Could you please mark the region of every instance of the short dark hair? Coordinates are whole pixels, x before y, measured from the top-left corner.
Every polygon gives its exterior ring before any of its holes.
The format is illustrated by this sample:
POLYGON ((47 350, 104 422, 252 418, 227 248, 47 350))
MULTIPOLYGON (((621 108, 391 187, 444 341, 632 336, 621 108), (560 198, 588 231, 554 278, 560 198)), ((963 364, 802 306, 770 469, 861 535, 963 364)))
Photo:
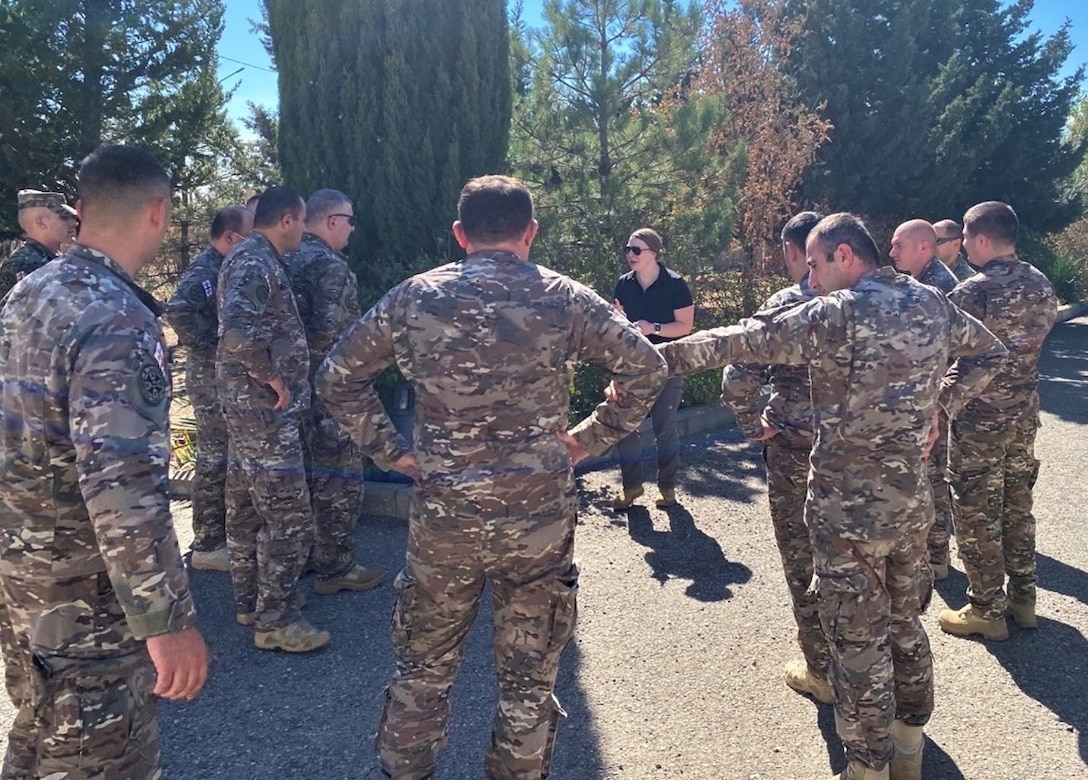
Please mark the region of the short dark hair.
POLYGON ((471 179, 462 189, 458 202, 458 219, 467 238, 475 242, 504 241, 520 238, 533 219, 533 204, 531 195, 525 185, 515 178, 499 175, 488 175, 471 179))
POLYGON ((997 201, 989 201, 980 203, 968 209, 964 216, 964 229, 974 234, 984 235, 993 242, 1000 244, 1012 246, 1016 244, 1019 224, 1017 215, 1012 207, 1005 203, 997 201))
POLYGON ((304 210, 304 202, 300 193, 295 188, 284 186, 273 186, 260 194, 254 218, 254 228, 267 228, 276 226, 284 215, 289 214, 297 216, 304 210))
POLYGON ((142 148, 125 145, 107 145, 99 147, 85 157, 81 163, 77 179, 77 188, 84 215, 93 219, 100 214, 107 214, 116 218, 138 213, 157 200, 170 197, 170 177, 155 157, 142 148))
POLYGON ((306 202, 307 217, 305 221, 309 224, 314 224, 345 204, 351 204, 351 200, 342 192, 334 189, 324 188, 314 192, 306 202))
POLYGON ((825 254, 831 254, 835 248, 841 244, 846 244, 864 263, 878 268, 881 264, 880 252, 873 238, 862 220, 855 215, 844 212, 829 215, 820 220, 811 230, 807 241, 816 240, 825 254))
POLYGON ((786 223, 781 232, 781 240, 792 244, 803 251, 805 247, 808 236, 811 231, 821 219, 820 215, 813 211, 804 211, 795 215, 786 223))
POLYGON ((233 204, 220 209, 215 215, 211 224, 210 236, 213 240, 221 238, 226 232, 232 231, 241 235, 245 228, 246 218, 249 213, 243 206, 233 204))

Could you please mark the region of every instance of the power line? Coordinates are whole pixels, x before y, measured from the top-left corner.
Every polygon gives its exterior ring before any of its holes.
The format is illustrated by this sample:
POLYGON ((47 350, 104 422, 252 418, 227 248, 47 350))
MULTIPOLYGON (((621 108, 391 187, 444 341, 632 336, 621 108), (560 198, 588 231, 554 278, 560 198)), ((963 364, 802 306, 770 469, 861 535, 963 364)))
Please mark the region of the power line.
POLYGON ((276 73, 275 70, 263 67, 257 65, 221 55, 218 57, 223 60, 270 73, 276 73))

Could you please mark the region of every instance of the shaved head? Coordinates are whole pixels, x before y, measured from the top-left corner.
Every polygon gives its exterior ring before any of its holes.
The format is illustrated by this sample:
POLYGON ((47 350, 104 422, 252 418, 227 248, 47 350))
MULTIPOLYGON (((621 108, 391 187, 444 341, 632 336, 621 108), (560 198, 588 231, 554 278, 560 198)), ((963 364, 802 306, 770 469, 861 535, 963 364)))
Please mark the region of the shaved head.
POLYGON ((960 225, 952 219, 945 219, 934 223, 933 227, 937 234, 937 238, 962 238, 962 231, 960 225))
POLYGON ((896 268, 915 277, 919 276, 931 259, 935 256, 937 235, 934 227, 923 219, 913 219, 899 225, 893 234, 890 255, 896 268))

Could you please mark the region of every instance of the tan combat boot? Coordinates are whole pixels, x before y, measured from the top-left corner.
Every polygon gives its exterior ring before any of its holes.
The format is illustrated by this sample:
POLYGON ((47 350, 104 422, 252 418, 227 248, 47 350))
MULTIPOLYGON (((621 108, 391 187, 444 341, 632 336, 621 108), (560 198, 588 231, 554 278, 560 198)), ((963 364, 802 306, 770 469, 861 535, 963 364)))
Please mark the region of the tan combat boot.
POLYGON ((678 505, 675 492, 675 488, 660 488, 660 495, 655 504, 657 508, 663 509, 672 507, 678 505))
POLYGON ((895 751, 889 766, 889 774, 890 780, 922 780, 922 761, 924 742, 923 728, 919 726, 911 726, 898 719, 892 723, 891 734, 895 751))
POLYGON ((880 770, 871 769, 863 764, 856 762, 850 762, 845 770, 840 774, 835 776, 832 780, 890 780, 889 768, 887 766, 880 770))
POLYGON ((970 604, 957 611, 949 609, 942 610, 938 617, 940 628, 944 631, 955 636, 966 637, 974 635, 979 635, 986 639, 997 641, 1007 640, 1009 636, 1007 624, 1004 617, 988 618, 979 610, 970 604))
MULTIPOLYGON (((255 626, 257 618, 256 612, 241 612, 236 614, 236 622, 241 625, 246 626, 255 626)), ((293 602, 296 609, 302 609, 306 603, 306 599, 305 594, 297 590, 293 602)))
POLYGON ((327 580, 318 579, 314 585, 314 592, 320 595, 330 595, 344 590, 359 591, 365 591, 380 586, 384 580, 384 572, 378 568, 367 568, 356 565, 343 575, 327 580))
POLYGON ((825 704, 834 704, 834 698, 832 688, 826 677, 818 675, 810 669, 806 661, 802 659, 794 659, 787 663, 784 669, 784 675, 787 686, 799 693, 810 696, 819 702, 825 704))
POLYGON ((1035 604, 1026 602, 1014 602, 1010 600, 1007 607, 1007 613, 1013 617, 1015 623, 1021 629, 1036 629, 1038 626, 1035 611, 1035 604))
POLYGON ((642 484, 630 489, 623 489, 619 491, 613 501, 612 505, 613 511, 623 511, 629 509, 633 504, 635 500, 644 495, 644 489, 642 484))
POLYGON ((221 571, 226 572, 230 571, 229 553, 226 545, 213 550, 207 551, 201 551, 193 550, 191 555, 190 562, 191 568, 199 570, 221 571))
POLYGON ((331 639, 329 632, 318 630, 305 621, 300 619, 280 628, 259 630, 255 631, 254 640, 255 646, 260 649, 277 650, 293 653, 303 653, 310 652, 326 645, 331 639))

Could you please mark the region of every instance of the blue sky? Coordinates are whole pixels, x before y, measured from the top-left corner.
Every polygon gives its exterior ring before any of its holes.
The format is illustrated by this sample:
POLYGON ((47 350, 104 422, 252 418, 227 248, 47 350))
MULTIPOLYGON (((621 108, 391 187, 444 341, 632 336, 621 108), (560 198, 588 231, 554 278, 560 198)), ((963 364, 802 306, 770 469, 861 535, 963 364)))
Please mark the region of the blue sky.
MULTIPOLYGON (((237 87, 229 108, 230 115, 236 120, 247 115, 246 102, 250 101, 269 107, 275 107, 278 101, 276 75, 272 70, 271 63, 257 35, 250 31, 250 21, 261 17, 259 0, 225 0, 225 30, 218 49, 221 60, 219 74, 225 85, 237 87)), ((1049 35, 1055 32, 1066 18, 1072 20, 1071 32, 1076 47, 1068 61, 1065 72, 1070 73, 1078 66, 1088 61, 1088 3, 1083 0, 1036 0, 1031 17, 1036 28, 1049 35)), ((523 0, 524 18, 531 24, 540 18, 543 0, 523 0)))

